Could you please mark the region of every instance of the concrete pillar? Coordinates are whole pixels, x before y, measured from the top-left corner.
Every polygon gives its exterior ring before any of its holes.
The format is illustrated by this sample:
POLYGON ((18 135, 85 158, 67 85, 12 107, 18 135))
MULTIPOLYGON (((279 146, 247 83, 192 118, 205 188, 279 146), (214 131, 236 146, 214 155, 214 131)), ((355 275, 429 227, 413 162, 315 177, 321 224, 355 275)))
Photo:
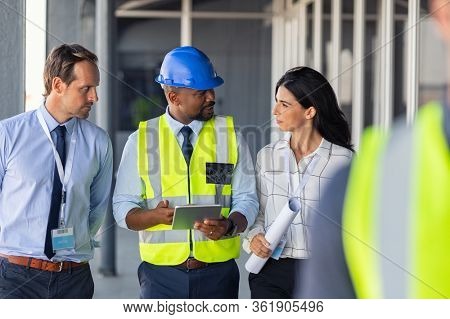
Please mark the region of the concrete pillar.
MULTIPOLYGON (((112 126, 112 104, 114 100, 111 96, 115 90, 112 90, 114 76, 112 59, 114 55, 112 49, 112 42, 114 18, 114 6, 109 0, 96 0, 95 17, 95 50, 99 59, 100 77, 100 85, 98 90, 99 102, 97 103, 95 116, 97 124, 108 132, 114 144, 114 134, 112 126)), ((102 235, 101 244, 101 262, 99 272, 106 276, 116 276, 115 245, 115 221, 112 214, 111 206, 108 210, 106 218, 101 230, 102 235)))
MULTIPOLYGON (((100 0, 47 0, 47 55, 53 47, 66 43, 78 43, 92 51, 98 56, 100 73, 100 85, 98 89, 99 100, 89 117, 90 121, 97 124, 108 132, 114 145, 114 135, 111 121, 112 105, 114 101, 111 97, 112 91, 109 73, 111 69, 113 53, 111 46, 111 31, 114 21, 114 1, 100 0)), ((105 222, 100 231, 101 237, 101 252, 100 272, 105 275, 116 275, 115 248, 115 224, 112 214, 112 210, 109 206, 105 222)))
POLYGON ((1 99, 0 120, 20 113, 25 110, 24 95, 25 97, 25 28, 25 0, 2 0, 0 3, 0 92, 1 99))

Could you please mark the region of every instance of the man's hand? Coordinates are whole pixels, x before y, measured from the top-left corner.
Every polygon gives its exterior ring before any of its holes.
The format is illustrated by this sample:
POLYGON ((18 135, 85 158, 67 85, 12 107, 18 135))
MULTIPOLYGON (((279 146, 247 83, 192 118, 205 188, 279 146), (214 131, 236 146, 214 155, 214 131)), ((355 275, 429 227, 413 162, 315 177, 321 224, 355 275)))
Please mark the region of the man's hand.
POLYGON ((259 233, 253 237, 250 243, 250 250, 256 255, 262 258, 266 258, 271 256, 272 252, 272 250, 268 247, 270 247, 270 243, 266 240, 264 235, 263 233, 259 233))
POLYGON ((149 214, 153 214, 155 225, 158 224, 164 224, 171 225, 173 220, 174 208, 169 208, 169 204, 168 200, 163 200, 158 203, 157 207, 151 210, 150 210, 149 214))
POLYGON ((164 224, 171 225, 173 220, 174 208, 169 208, 169 202, 166 200, 164 200, 159 202, 156 208, 148 210, 149 209, 135 208, 129 211, 126 217, 126 221, 128 228, 132 229, 137 231, 146 229, 150 227, 155 226, 159 224, 164 224))
POLYGON ((223 219, 206 219, 202 221, 204 222, 195 222, 194 227, 194 229, 201 231, 205 236, 212 240, 217 240, 219 239, 226 234, 226 233, 231 222, 226 219, 222 218, 223 219))
POLYGON ((228 216, 228 219, 223 218, 219 219, 206 219, 202 222, 196 222, 194 225, 194 229, 198 230, 204 233, 206 237, 212 240, 217 240, 224 236, 227 232, 232 222, 237 228, 237 233, 241 233, 245 230, 247 226, 247 222, 246 218, 241 212, 236 211, 228 216))

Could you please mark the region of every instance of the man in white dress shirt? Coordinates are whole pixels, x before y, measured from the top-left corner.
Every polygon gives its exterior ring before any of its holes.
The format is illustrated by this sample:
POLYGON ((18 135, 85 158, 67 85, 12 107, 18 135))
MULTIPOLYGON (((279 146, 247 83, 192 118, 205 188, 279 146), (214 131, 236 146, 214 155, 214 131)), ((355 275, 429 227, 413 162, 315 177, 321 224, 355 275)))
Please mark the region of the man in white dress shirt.
POLYGON ((99 84, 99 73, 96 55, 77 44, 63 44, 52 51, 48 57, 44 69, 45 101, 38 109, 0 121, 0 298, 93 298, 94 285, 88 261, 93 258, 93 240, 105 216, 110 192, 112 173, 112 147, 107 132, 86 120, 93 105, 98 100, 96 88, 99 84))

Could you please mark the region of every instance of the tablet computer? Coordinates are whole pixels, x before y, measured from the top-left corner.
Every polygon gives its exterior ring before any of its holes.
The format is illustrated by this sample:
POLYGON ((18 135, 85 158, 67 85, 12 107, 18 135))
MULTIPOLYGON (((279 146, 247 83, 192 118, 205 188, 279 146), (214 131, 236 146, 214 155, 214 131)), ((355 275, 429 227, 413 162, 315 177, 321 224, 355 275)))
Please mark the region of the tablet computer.
POLYGON ((202 221, 207 218, 214 219, 221 219, 221 205, 184 205, 182 206, 175 206, 172 225, 172 230, 189 229, 193 229, 193 226, 196 221, 202 221))

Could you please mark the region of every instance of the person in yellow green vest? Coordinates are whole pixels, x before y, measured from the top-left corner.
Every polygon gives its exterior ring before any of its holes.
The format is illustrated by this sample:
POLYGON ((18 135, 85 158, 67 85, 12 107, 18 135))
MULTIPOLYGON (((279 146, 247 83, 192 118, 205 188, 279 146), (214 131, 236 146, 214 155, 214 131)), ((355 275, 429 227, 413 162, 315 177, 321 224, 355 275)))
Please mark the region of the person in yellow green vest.
MULTIPOLYGON (((308 298, 450 298, 450 195, 450 100, 448 96, 441 102, 430 102, 420 108, 416 120, 412 126, 397 122, 391 131, 386 133, 376 128, 367 129, 363 136, 359 154, 350 167, 339 172, 326 192, 330 199, 321 206, 313 222, 312 247, 313 255, 302 276, 302 287, 297 292, 297 297, 308 298)), ((430 2, 430 9, 446 42, 450 43, 450 1, 435 0, 430 2)))
POLYGON ((138 270, 142 298, 238 298, 239 284, 239 270, 234 259, 240 256, 240 233, 254 223, 258 209, 254 168, 248 147, 241 135, 236 132, 232 116, 214 116, 215 94, 214 88, 224 83, 223 79, 217 75, 209 58, 197 48, 186 46, 176 48, 166 54, 159 74, 155 79, 163 88, 168 104, 165 115, 140 123, 139 129, 130 136, 125 146, 118 172, 113 201, 114 216, 118 224, 122 227, 139 232, 139 245, 142 262, 138 270), (221 204, 223 216, 219 219, 207 219, 198 221, 188 230, 172 230, 174 206, 188 204, 221 204))

